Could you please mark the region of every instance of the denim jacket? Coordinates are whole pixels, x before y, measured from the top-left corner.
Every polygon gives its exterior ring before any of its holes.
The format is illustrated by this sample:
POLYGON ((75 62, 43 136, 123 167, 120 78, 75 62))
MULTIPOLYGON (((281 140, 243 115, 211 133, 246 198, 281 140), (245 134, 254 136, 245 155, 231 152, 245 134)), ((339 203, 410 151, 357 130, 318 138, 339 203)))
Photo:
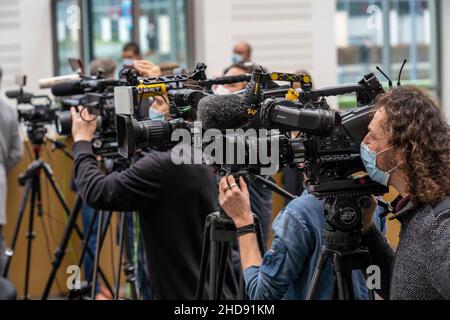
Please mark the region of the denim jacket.
MULTIPOLYGON (((322 246, 322 235, 325 223, 323 208, 324 200, 320 200, 305 192, 301 196, 290 202, 279 214, 274 221, 273 228, 274 239, 271 248, 264 256, 261 266, 252 266, 244 270, 244 276, 247 294, 251 300, 265 299, 269 300, 278 299, 305 299, 322 246)), ((333 269, 329 261, 321 274, 316 293, 315 299, 331 299, 333 295, 333 269)), ((353 283, 355 299, 368 299, 365 279, 362 271, 353 271, 353 283)), ((378 208, 374 216, 375 225, 384 232, 385 222, 380 217, 381 208, 378 208)))

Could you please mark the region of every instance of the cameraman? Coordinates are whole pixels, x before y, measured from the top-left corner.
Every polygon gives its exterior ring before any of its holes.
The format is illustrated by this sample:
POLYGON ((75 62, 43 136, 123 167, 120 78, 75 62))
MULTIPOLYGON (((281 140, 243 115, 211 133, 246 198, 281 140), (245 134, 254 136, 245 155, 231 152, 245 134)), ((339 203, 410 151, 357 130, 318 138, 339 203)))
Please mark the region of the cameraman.
POLYGON ((362 143, 361 156, 372 179, 380 183, 393 186, 400 194, 402 198, 397 206, 397 212, 394 217, 400 222, 402 227, 399 237, 399 243, 394 257, 394 252, 386 240, 371 222, 372 213, 365 216, 363 242, 370 250, 372 262, 380 267, 382 277, 380 294, 387 299, 408 299, 421 300, 450 299, 450 129, 439 106, 424 90, 409 85, 395 89, 379 97, 376 102, 376 112, 369 126, 369 132, 362 143))
MULTIPOLYGON (((171 159, 171 151, 160 152, 156 151, 149 153, 125 170, 105 175, 99 170, 92 148, 91 142, 96 126, 92 116, 84 108, 82 117, 72 108, 71 112, 73 117, 72 132, 74 140, 73 152, 75 157, 74 170, 78 190, 86 203, 99 210, 140 211, 142 232, 144 240, 150 278, 150 291, 153 299, 194 299, 198 279, 205 219, 207 215, 217 210, 216 201, 216 191, 214 174, 210 168, 202 165, 175 165, 171 159)), ((135 63, 135 67, 142 76, 157 76, 161 73, 158 67, 150 63, 135 63)), ((229 299, 236 297, 236 290, 226 283, 224 287, 224 298, 229 299)))
MULTIPOLYGON (((302 195, 289 203, 278 215, 274 221, 272 226, 274 237, 271 248, 262 258, 258 247, 256 235, 252 233, 242 234, 238 239, 247 295, 253 300, 294 299, 305 299, 322 247, 322 235, 325 223, 325 219, 323 210, 324 200, 319 200, 305 191, 302 195)), ((253 217, 250 207, 248 188, 242 177, 237 183, 232 175, 221 179, 219 188, 220 205, 234 222, 237 228, 253 224, 253 217)), ((333 270, 329 261, 320 276, 315 299, 333 299, 333 270)), ((354 271, 352 276, 355 299, 368 299, 366 283, 361 271, 354 271)), ((383 231, 385 225, 379 213, 373 217, 375 222, 383 231)), ((378 213, 382 212, 380 207, 378 213)))

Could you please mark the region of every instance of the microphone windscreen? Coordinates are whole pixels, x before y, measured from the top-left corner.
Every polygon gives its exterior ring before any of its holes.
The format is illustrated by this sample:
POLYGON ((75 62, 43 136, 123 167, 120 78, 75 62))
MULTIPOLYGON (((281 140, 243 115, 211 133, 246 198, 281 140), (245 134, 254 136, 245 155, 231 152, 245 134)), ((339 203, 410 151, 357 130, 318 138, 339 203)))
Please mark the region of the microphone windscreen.
POLYGON ((234 129, 239 128, 247 124, 248 120, 245 113, 246 109, 243 105, 241 95, 230 94, 228 95, 215 95, 207 96, 200 100, 197 111, 197 120, 202 122, 202 127, 205 129, 218 129, 222 131, 226 129, 234 129))
POLYGON ((81 85, 81 81, 74 81, 72 82, 67 82, 55 84, 51 89, 53 95, 56 96, 68 96, 81 94, 85 93, 81 85))
POLYGON ((50 88, 56 84, 71 81, 76 81, 80 79, 80 75, 78 74, 69 74, 71 75, 58 76, 47 78, 45 78, 38 80, 39 85, 40 89, 45 89, 50 88))

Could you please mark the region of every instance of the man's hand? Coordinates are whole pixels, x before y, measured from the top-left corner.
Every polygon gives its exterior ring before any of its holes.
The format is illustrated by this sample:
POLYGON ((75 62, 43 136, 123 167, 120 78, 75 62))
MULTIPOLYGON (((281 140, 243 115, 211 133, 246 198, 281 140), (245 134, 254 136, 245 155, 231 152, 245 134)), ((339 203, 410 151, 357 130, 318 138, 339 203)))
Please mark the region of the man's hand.
POLYGON ((133 66, 135 70, 139 73, 140 76, 145 77, 157 77, 161 75, 162 73, 160 67, 146 60, 137 60, 133 62, 133 66))
POLYGON ((72 122, 72 134, 74 142, 81 141, 92 141, 94 133, 96 129, 96 116, 89 114, 87 108, 81 106, 77 106, 79 111, 78 113, 74 107, 71 108, 72 122))
POLYGON ((221 179, 219 187, 219 195, 220 205, 235 224, 237 228, 254 223, 252 212, 251 212, 248 188, 242 177, 239 178, 239 187, 237 184, 233 176, 229 175, 221 179))
POLYGON ((376 210, 377 206, 377 201, 376 199, 372 194, 370 198, 370 203, 368 208, 362 208, 362 217, 363 228, 362 230, 364 234, 372 225, 373 223, 373 216, 376 210))

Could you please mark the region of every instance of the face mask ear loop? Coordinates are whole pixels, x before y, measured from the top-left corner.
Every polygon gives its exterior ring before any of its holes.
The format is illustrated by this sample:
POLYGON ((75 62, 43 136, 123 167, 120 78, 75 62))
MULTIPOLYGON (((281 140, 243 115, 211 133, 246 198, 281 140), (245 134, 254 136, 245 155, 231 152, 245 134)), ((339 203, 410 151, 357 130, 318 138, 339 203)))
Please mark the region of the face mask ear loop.
POLYGON ((395 167, 386 172, 386 173, 390 174, 391 173, 400 167, 398 166, 400 165, 396 165, 395 167))
MULTIPOLYGON (((399 167, 398 163, 396 166, 388 171, 385 172, 388 174, 389 174, 393 172, 395 170, 399 168, 399 167)), ((392 146, 389 147, 383 150, 376 154, 376 156, 377 156, 382 153, 394 147, 392 146)), ((378 166, 377 167, 378 169, 378 166)))
POLYGON ((384 152, 393 148, 393 146, 389 146, 391 147, 388 147, 381 151, 377 153, 376 152, 376 156, 380 155, 381 153, 385 153, 384 152))

